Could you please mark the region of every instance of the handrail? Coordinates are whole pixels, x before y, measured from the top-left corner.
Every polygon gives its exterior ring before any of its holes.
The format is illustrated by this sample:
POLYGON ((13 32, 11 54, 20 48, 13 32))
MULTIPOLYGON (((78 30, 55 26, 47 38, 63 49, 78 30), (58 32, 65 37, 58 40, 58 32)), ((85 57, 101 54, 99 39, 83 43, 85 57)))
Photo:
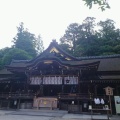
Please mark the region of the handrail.
POLYGON ((98 97, 97 96, 99 97, 102 96, 105 96, 105 94, 100 94, 94 95, 96 94, 91 94, 79 93, 58 93, 58 95, 73 95, 71 94, 76 95, 86 95, 98 97))
POLYGON ((99 97, 97 98, 102 98, 107 99, 107 96, 103 94, 93 95, 95 94, 91 94, 77 93, 59 93, 58 96, 58 98, 62 99, 63 98, 87 98, 93 100, 95 99, 93 98, 99 97))
POLYGON ((4 98, 5 96, 5 98, 16 97, 34 97, 35 95, 36 94, 30 93, 22 93, 8 92, 3 92, 1 93, 0 91, 0 97, 4 98))

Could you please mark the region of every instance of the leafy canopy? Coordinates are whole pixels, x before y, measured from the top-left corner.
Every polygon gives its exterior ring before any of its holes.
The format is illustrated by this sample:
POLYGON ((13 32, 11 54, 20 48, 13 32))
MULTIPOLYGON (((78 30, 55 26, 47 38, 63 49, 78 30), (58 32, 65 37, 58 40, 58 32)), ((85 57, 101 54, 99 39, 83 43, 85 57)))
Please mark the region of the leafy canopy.
POLYGON ((34 34, 30 33, 27 29, 24 29, 24 24, 21 22, 19 27, 17 27, 17 31, 18 31, 17 35, 13 38, 14 40, 13 39, 14 47, 15 48, 17 48, 23 50, 27 52, 32 56, 35 57, 36 56, 35 43, 35 39, 36 39, 34 34))
POLYGON ((82 24, 74 23, 70 24, 67 28, 64 35, 61 37, 60 42, 60 46, 68 52, 73 55, 78 57, 83 56, 94 56, 107 55, 116 54, 120 54, 120 29, 116 29, 115 27, 115 23, 113 20, 109 19, 105 20, 106 21, 101 21, 97 23, 95 22, 95 18, 91 17, 87 17, 83 22, 82 24))
POLYGON ((26 60, 31 59, 42 52, 44 49, 43 42, 40 35, 39 34, 37 38, 35 35, 35 34, 30 33, 27 28, 26 30, 24 27, 24 23, 21 22, 19 26, 17 28, 17 33, 15 37, 14 36, 13 41, 14 45, 10 48, 5 48, 0 50, 0 69, 1 69, 6 65, 10 64, 10 63, 12 59, 19 60, 26 60))
POLYGON ((109 4, 108 4, 107 0, 83 0, 87 6, 91 9, 94 4, 95 6, 95 4, 99 6, 98 8, 99 8, 103 11, 106 9, 110 8, 109 4))

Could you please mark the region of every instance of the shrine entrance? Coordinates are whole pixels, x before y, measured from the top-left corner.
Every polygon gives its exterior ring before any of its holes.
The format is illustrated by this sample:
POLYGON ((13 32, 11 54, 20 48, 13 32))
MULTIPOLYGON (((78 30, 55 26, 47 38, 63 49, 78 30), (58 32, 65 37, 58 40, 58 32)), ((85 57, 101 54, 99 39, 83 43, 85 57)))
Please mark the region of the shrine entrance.
POLYGON ((63 75, 65 76, 43 76, 45 77, 41 76, 32 76, 30 79, 30 84, 29 86, 31 87, 29 87, 32 91, 33 89, 35 94, 36 92, 36 95, 40 97, 41 96, 49 97, 50 96, 58 96, 59 93, 78 93, 78 76, 69 76, 65 75, 67 76, 63 75))
POLYGON ((45 96, 49 96, 47 97, 52 96, 56 96, 57 97, 59 92, 60 94, 62 91, 62 85, 44 85, 43 90, 43 95, 45 96))

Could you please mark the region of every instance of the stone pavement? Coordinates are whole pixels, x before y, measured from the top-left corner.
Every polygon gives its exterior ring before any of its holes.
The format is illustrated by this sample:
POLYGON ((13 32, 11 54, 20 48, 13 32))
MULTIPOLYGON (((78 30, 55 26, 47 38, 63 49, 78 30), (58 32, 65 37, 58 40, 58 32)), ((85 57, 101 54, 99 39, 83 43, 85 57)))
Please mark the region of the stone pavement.
MULTIPOLYGON (((27 109, 24 109, 20 110, 0 110, 0 120, 91 120, 91 115, 81 114, 76 114, 68 113, 67 111, 59 110, 43 110, 27 109)), ((93 115, 93 119, 98 120, 103 120, 107 119, 107 115, 93 115)), ((110 120, 120 120, 120 116, 118 115, 112 115, 114 116, 110 117, 110 120)))

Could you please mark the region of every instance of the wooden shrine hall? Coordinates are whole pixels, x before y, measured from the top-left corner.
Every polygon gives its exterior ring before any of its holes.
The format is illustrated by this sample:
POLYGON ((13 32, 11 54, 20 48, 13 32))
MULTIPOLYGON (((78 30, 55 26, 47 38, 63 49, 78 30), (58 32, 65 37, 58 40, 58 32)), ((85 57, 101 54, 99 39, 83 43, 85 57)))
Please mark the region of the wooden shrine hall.
POLYGON ((113 90, 113 95, 111 96, 111 102, 113 113, 115 113, 115 105, 114 96, 120 96, 120 55, 99 56, 85 57, 74 57, 67 53, 62 49, 54 39, 49 46, 45 51, 35 58, 31 60, 12 60, 11 64, 4 69, 0 71, 0 108, 30 109, 31 108, 40 109, 44 108, 66 110, 73 112, 89 112, 89 105, 96 107, 94 102, 95 98, 99 98, 99 100, 104 100, 104 102, 96 106, 99 107, 104 107, 104 105, 109 105, 109 98, 106 94, 104 88, 110 86, 113 90))

